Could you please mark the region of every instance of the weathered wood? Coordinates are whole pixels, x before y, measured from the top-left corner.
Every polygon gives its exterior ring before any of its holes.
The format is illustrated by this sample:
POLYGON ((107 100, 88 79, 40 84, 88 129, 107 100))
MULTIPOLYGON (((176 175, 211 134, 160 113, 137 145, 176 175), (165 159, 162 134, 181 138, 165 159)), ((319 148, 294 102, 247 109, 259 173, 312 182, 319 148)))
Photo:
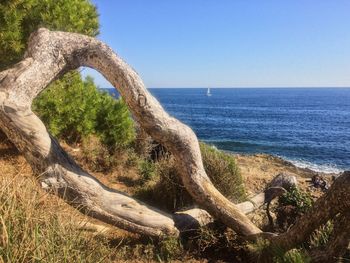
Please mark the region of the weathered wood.
POLYGON ((44 187, 53 189, 73 204, 80 207, 92 216, 104 221, 132 231, 150 235, 179 234, 171 215, 161 212, 112 189, 107 188, 90 175, 84 171, 66 154, 55 140, 51 138, 42 122, 31 110, 31 104, 34 98, 52 81, 66 72, 82 66, 94 68, 104 75, 117 89, 128 105, 135 118, 146 132, 169 149, 177 160, 181 177, 186 188, 201 207, 208 211, 212 216, 218 218, 241 235, 253 235, 261 232, 244 214, 237 206, 229 201, 213 186, 205 172, 203 166, 197 138, 190 128, 167 114, 158 102, 146 89, 141 79, 134 70, 130 67, 107 46, 99 40, 78 34, 61 32, 54 32, 44 29, 40 29, 31 35, 24 60, 0 75, 7 77, 1 82, 0 91, 0 102, 2 106, 0 113, 0 124, 7 135, 10 139, 24 155, 33 168, 41 175, 40 179, 44 187))
MULTIPOLYGON (((214 218, 206 211, 202 209, 196 207, 187 210, 181 211, 175 213, 174 218, 176 225, 181 232, 191 230, 197 229, 199 227, 204 226, 214 221, 214 218)), ((248 214, 253 212, 265 204, 271 202, 272 199, 279 196, 286 191, 274 191, 271 193, 270 188, 263 192, 258 194, 254 196, 248 200, 243 202, 236 205, 238 209, 244 213, 244 214, 248 214)))

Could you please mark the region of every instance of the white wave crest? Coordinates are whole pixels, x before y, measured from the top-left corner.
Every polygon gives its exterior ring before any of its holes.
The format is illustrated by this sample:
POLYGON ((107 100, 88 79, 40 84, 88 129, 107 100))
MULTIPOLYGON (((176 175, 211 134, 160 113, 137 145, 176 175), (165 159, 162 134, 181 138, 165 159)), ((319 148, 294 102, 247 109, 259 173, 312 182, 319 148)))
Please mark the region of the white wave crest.
POLYGON ((316 172, 326 173, 330 174, 334 173, 339 174, 337 173, 342 173, 344 170, 340 168, 333 164, 316 164, 303 160, 298 160, 286 159, 285 157, 286 160, 290 162, 296 166, 300 168, 307 168, 316 172))

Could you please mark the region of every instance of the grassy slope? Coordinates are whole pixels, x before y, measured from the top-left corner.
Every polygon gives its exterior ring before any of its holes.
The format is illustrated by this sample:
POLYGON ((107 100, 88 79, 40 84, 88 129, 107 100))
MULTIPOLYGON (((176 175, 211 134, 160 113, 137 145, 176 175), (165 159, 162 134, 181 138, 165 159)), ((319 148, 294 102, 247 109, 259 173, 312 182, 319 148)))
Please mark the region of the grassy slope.
MULTIPOLYGON (((48 194, 41 189, 34 177, 29 166, 21 155, 10 144, 0 141, 0 204, 0 262, 28 262, 32 261, 49 262, 121 262, 130 261, 134 262, 155 261, 170 259, 198 262, 207 261, 196 253, 190 254, 182 249, 174 240, 167 240, 159 242, 123 231, 115 228, 111 228, 84 216, 53 195, 48 194)), ((275 175, 280 172, 288 172, 294 174, 299 174, 298 178, 306 189, 305 179, 313 175, 310 171, 297 169, 293 166, 278 159, 264 155, 256 156, 235 156, 243 177, 246 181, 246 186, 251 194, 258 192, 275 175)), ((121 165, 110 172, 95 172, 98 178, 109 186, 117 188, 132 194, 136 191, 134 182, 138 181, 140 176, 134 168, 127 169, 121 165)), ((65 147, 79 161, 88 168, 79 158, 79 152, 66 145, 65 147)), ((256 214, 253 220, 261 223, 262 219, 256 219, 256 214)), ((206 242, 202 235, 200 242, 206 242)), ((264 217, 263 211, 259 217, 264 217)), ((203 256, 208 258, 208 254, 203 256)))
POLYGON ((25 160, 11 145, 1 142, 0 147, 0 229, 0 262, 124 262, 130 260, 130 262, 142 262, 164 257, 164 250, 160 251, 152 240, 117 229, 107 232, 110 228, 84 216, 58 198, 43 191, 38 184, 25 160), (100 235, 96 230, 102 231, 100 235))

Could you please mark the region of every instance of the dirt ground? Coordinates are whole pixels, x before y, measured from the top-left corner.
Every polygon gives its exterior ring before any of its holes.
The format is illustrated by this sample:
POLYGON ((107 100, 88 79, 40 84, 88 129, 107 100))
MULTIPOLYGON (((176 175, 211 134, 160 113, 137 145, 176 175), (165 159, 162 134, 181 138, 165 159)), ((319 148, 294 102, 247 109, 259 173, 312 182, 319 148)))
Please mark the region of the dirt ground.
POLYGON ((265 154, 247 155, 239 154, 235 154, 236 160, 242 174, 248 194, 252 194, 257 193, 263 191, 266 185, 277 175, 281 173, 285 173, 296 176, 299 185, 302 189, 310 192, 312 196, 317 197, 320 195, 320 191, 318 191, 310 186, 310 182, 309 182, 314 175, 320 175, 327 180, 330 184, 332 180, 332 176, 336 176, 336 174, 330 174, 318 173, 309 169, 301 168, 297 167, 291 163, 280 158, 270 155, 265 154))

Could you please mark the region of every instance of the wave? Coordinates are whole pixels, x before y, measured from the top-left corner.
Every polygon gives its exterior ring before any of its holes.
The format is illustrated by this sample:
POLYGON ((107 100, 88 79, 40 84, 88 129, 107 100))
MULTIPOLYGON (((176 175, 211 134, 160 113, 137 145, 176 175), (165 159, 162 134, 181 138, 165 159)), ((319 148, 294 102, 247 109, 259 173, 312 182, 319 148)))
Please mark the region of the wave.
POLYGON ((317 172, 329 174, 336 174, 344 172, 344 170, 340 168, 333 164, 316 164, 308 161, 302 160, 297 160, 289 159, 284 157, 280 157, 283 159, 291 163, 297 167, 311 170, 317 172))
MULTIPOLYGON (((242 142, 221 140, 203 140, 211 145, 215 145, 216 148, 229 152, 237 153, 252 154, 260 153, 269 154, 280 158, 291 163, 297 167, 311 170, 316 172, 328 174, 336 174, 341 173, 345 170, 335 164, 325 163, 321 164, 303 159, 297 158, 288 157, 284 154, 289 147, 284 147, 271 144, 270 145, 257 143, 247 142, 242 142)), ((299 147, 290 147, 295 149, 294 157, 301 149, 299 147)))

